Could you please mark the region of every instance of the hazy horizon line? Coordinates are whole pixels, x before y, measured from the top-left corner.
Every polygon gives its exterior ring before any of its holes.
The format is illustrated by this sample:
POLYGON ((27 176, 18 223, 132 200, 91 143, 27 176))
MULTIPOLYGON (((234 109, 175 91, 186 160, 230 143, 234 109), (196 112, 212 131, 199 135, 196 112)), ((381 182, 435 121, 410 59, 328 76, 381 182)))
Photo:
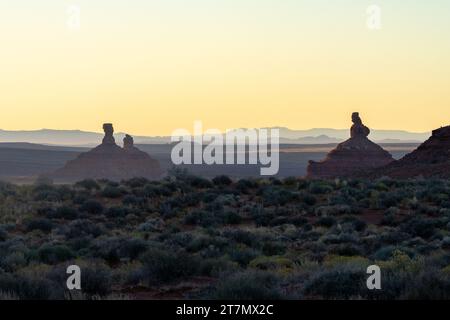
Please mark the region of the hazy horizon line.
MULTIPOLYGON (((323 130, 335 130, 339 131, 350 130, 350 126, 347 128, 321 127, 299 128, 294 128, 283 126, 279 126, 273 125, 275 126, 249 127, 239 127, 231 128, 223 130, 218 130, 224 133, 231 130, 246 129, 286 129, 292 131, 300 131, 323 130)), ((50 131, 65 131, 100 134, 103 134, 103 132, 94 130, 82 129, 62 129, 50 128, 28 129, 8 129, 0 128, 0 131, 13 132, 27 132, 50 131)), ((371 131, 397 131, 418 134, 425 134, 430 133, 434 130, 439 128, 435 128, 425 131, 415 131, 404 129, 384 129, 370 128, 371 131)), ((152 133, 134 134, 129 131, 123 130, 119 130, 114 132, 114 134, 129 134, 135 136, 139 136, 162 137, 171 136, 171 134, 150 134, 152 133)), ((174 131, 180 128, 177 128, 172 131, 174 131)), ((206 130, 211 128, 205 128, 206 130)))

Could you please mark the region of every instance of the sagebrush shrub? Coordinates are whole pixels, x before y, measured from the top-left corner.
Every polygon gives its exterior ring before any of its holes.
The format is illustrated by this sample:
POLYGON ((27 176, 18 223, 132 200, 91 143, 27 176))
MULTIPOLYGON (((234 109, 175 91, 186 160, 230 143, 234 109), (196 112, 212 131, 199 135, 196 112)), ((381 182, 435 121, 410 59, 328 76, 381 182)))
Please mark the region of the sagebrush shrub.
POLYGON ((69 247, 64 245, 60 245, 44 244, 39 248, 38 252, 39 260, 47 264, 54 264, 66 261, 74 258, 74 254, 69 247))
POLYGON ((32 219, 27 222, 27 231, 29 232, 35 230, 39 230, 43 232, 48 233, 52 230, 54 226, 52 222, 48 219, 44 218, 39 218, 35 219, 32 219))
POLYGON ((102 213, 104 209, 103 205, 99 202, 95 200, 89 200, 87 201, 81 205, 80 210, 83 211, 84 211, 90 214, 100 214, 102 213))
POLYGON ((312 278, 305 283, 303 290, 303 294, 308 297, 322 297, 326 299, 347 299, 360 297, 367 291, 366 282, 366 274, 364 268, 359 268, 344 266, 338 266, 332 269, 320 272, 312 277, 312 278))
POLYGON ((198 273, 200 264, 198 260, 193 256, 181 251, 176 252, 153 248, 142 255, 140 259, 143 264, 143 272, 146 274, 148 283, 152 284, 163 283, 168 283, 187 278, 198 273))
POLYGON ((212 179, 212 181, 215 185, 222 186, 228 186, 232 184, 234 182, 229 177, 225 175, 220 175, 222 176, 218 176, 212 179))

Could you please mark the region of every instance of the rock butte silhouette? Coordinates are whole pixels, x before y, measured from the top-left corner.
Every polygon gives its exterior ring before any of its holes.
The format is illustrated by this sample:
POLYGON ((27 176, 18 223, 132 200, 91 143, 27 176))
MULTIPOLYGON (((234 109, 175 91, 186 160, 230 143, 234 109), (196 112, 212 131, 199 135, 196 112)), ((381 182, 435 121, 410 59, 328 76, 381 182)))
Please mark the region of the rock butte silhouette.
POLYGON ((330 178, 355 176, 360 174, 388 164, 394 161, 390 153, 385 150, 375 143, 369 140, 370 129, 364 125, 358 113, 354 112, 352 116, 353 125, 350 130, 351 138, 339 144, 336 148, 329 152, 326 158, 320 162, 310 161, 307 170, 307 178, 330 178))
POLYGON ((135 147, 133 139, 130 135, 126 135, 124 139, 124 147, 122 148, 117 145, 113 136, 114 130, 112 124, 107 123, 102 126, 105 133, 102 144, 85 153, 80 154, 77 158, 66 163, 64 167, 55 171, 49 177, 55 180, 68 181, 77 181, 88 178, 99 179, 106 179, 118 181, 124 179, 130 179, 136 177, 142 177, 150 179, 155 179, 160 177, 162 173, 159 162, 154 159, 144 152, 135 147))
POLYGON ((385 176, 393 178, 412 178, 421 177, 428 178, 432 177, 439 178, 450 178, 450 126, 446 126, 435 130, 432 132, 432 136, 415 150, 399 160, 393 162, 388 165, 373 171, 375 172, 369 176, 373 177, 377 177, 385 176))

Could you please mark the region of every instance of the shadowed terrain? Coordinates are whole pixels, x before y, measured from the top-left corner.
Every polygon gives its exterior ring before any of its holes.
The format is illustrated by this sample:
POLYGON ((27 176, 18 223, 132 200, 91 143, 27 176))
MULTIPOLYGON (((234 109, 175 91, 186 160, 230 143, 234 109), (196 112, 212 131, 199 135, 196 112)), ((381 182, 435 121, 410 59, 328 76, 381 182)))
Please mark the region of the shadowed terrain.
MULTIPOLYGON (((65 147, 18 143, 0 143, 0 178, 4 180, 20 182, 26 181, 30 182, 41 174, 51 172, 64 166, 67 161, 75 159, 82 152, 87 152, 88 148, 65 147)), ((329 151, 336 147, 336 143, 326 145, 281 145, 280 162, 280 170, 278 176, 282 177, 295 176, 304 176, 309 160, 321 161, 329 151)), ((235 165, 231 166, 223 165, 208 166, 204 165, 182 165, 193 173, 206 177, 213 177, 220 174, 225 174, 235 177, 246 177, 259 175, 259 166, 243 165, 245 166, 235 165)), ((163 170, 171 169, 172 165, 170 158, 171 145, 163 144, 150 145, 138 144, 139 149, 148 153, 156 160, 158 160, 163 170)), ((395 159, 400 158, 417 147, 417 144, 381 144, 384 148, 392 154, 395 159)))
POLYGON ((248 179, 233 180, 226 176, 219 176, 211 180, 191 175, 182 170, 172 170, 169 176, 159 181, 136 179, 121 182, 85 180, 73 185, 66 186, 43 183, 18 186, 0 182, 0 299, 200 299, 394 299, 450 299, 450 183, 445 180, 356 180, 248 179), (82 291, 68 295, 66 284, 66 267, 74 264, 81 267, 82 291), (382 290, 369 291, 366 286, 366 268, 373 263, 381 267, 383 281, 382 290))

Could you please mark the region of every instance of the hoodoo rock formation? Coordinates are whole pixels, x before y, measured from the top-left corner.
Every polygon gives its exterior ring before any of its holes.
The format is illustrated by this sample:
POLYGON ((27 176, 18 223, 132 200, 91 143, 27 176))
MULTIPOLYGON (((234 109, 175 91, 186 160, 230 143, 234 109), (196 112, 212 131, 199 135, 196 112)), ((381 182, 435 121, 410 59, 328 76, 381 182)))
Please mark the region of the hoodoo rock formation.
POLYGON ((390 163, 394 160, 390 154, 378 145, 368 139, 371 130, 363 124, 358 112, 354 112, 352 116, 353 125, 350 131, 351 137, 347 140, 339 145, 327 155, 326 159, 320 162, 310 161, 307 170, 307 178, 325 178, 346 177, 355 176, 378 167, 384 166, 390 163))
POLYGON ((103 128, 105 135, 102 142, 102 145, 115 145, 115 139, 113 135, 114 132, 113 125, 109 123, 107 123, 103 125, 103 128))
POLYGON ((432 177, 441 178, 450 178, 450 125, 439 129, 434 130, 431 137, 411 153, 401 159, 375 171, 375 176, 386 176, 394 178, 410 178, 421 177, 428 178, 432 177))
POLYGON ((77 158, 71 161, 67 162, 63 168, 59 169, 49 176, 56 181, 72 182, 88 178, 99 179, 106 179, 118 181, 124 179, 128 179, 136 177, 143 177, 153 179, 160 177, 162 173, 159 163, 144 152, 135 147, 131 136, 127 135, 124 139, 124 147, 122 148, 117 145, 113 136, 114 130, 112 124, 103 124, 105 135, 101 144, 88 152, 80 154, 77 158))
POLYGON ((134 141, 133 137, 127 134, 126 134, 123 140, 123 146, 124 150, 130 151, 131 150, 139 150, 135 147, 134 146, 134 141))

